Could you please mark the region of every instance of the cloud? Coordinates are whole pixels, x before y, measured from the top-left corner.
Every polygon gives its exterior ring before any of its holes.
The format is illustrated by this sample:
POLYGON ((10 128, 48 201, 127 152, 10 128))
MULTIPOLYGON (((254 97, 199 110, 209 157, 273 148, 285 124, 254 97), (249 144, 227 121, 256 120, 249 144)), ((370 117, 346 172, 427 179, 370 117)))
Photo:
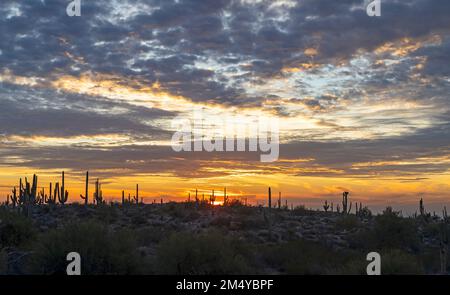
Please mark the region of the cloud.
POLYGON ((369 18, 359 0, 252 1, 224 0, 217 1, 165 0, 83 1, 82 17, 69 18, 65 13, 67 0, 21 1, 3 0, 0 11, 0 63, 0 128, 3 165, 20 165, 39 168, 69 167, 74 170, 92 168, 110 171, 104 173, 170 173, 184 177, 206 177, 232 174, 233 168, 262 174, 282 171, 290 175, 348 177, 400 177, 404 179, 417 179, 448 171, 449 67, 450 2, 445 0, 427 0, 383 1, 382 18, 369 18), (239 110, 267 108, 294 129, 282 144, 280 164, 260 165, 259 154, 176 154, 167 146, 147 142, 169 140, 171 133, 166 124, 176 113, 172 105, 188 105, 235 107, 239 110), (70 138, 118 136, 126 140, 115 146, 97 146, 91 142, 70 144, 70 138), (33 146, 35 137, 59 140, 66 145, 33 146), (85 81, 85 77, 110 77, 101 81, 85 81), (144 105, 147 99, 155 104, 153 108, 144 105), (82 82, 91 82, 82 92, 82 82), (139 100, 132 96, 140 91, 139 100), (23 158, 21 163, 9 160, 23 158), (168 96, 163 99, 157 95, 162 93, 168 96), (127 89, 124 96, 119 90, 127 89))

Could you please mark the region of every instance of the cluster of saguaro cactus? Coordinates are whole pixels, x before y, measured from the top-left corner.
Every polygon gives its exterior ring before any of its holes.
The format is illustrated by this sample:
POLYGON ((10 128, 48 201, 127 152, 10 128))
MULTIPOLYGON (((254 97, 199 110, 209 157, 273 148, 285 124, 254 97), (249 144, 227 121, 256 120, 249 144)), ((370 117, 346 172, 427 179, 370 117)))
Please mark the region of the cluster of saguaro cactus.
POLYGON ((64 172, 62 172, 62 183, 61 188, 57 182, 53 191, 51 182, 50 185, 49 193, 47 196, 43 187, 38 192, 38 176, 35 174, 31 183, 30 183, 26 177, 23 182, 21 177, 19 183, 19 187, 14 187, 12 190, 12 195, 7 195, 7 204, 11 204, 12 207, 21 206, 26 215, 28 215, 30 208, 35 205, 50 204, 55 204, 57 200, 60 204, 65 204, 67 202, 69 193, 65 188, 65 183, 64 172))
POLYGON ((62 174, 62 178, 61 187, 58 181, 55 185, 54 194, 57 198, 60 204, 64 205, 68 200, 68 198, 69 194, 67 190, 65 190, 65 174, 63 170, 62 174))
POLYGON ((93 196, 93 200, 95 204, 100 205, 100 204, 104 204, 105 202, 103 199, 103 194, 101 188, 101 184, 98 178, 95 183, 95 191, 93 196))
POLYGON ((343 192, 342 203, 342 213, 345 214, 349 214, 351 211, 352 206, 352 202, 350 202, 349 204, 348 199, 349 192, 343 192))
MULTIPOLYGON (((139 184, 136 184, 136 187, 135 194, 133 197, 129 192, 127 199, 125 196, 125 191, 122 191, 121 201, 122 205, 133 204, 139 204, 139 184)), ((144 203, 143 198, 141 198, 141 203, 144 203)), ((156 203, 155 201, 152 203, 156 203)), ((162 203, 162 198, 161 201, 162 203)))

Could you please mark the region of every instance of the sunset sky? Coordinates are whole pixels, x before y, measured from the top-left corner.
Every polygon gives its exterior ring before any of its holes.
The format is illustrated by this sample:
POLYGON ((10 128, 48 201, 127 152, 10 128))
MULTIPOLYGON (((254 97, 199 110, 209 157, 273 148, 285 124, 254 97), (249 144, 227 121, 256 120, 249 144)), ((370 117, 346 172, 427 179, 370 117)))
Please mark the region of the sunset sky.
POLYGON ((325 199, 338 204, 343 190, 349 191, 351 200, 361 201, 375 210, 389 205, 412 212, 422 196, 430 209, 438 211, 444 205, 450 205, 450 0, 382 0, 382 17, 368 17, 363 0, 218 0, 210 1, 188 0, 82 0, 81 17, 70 17, 65 13, 68 0, 0 1, 0 200, 4 198, 20 177, 39 175, 39 187, 58 180, 60 172, 65 169, 71 201, 79 201, 84 185, 84 172, 89 170, 93 178, 101 177, 105 196, 118 198, 122 189, 132 192, 136 183, 140 184, 141 194, 148 201, 158 197, 180 201, 197 188, 208 195, 214 188, 220 198, 224 186, 232 197, 246 197, 253 203, 265 203, 268 186, 292 203, 319 208, 325 199), (216 118, 236 115, 278 120, 280 128, 280 155, 278 161, 262 164, 259 152, 173 152, 170 141, 175 131, 171 123, 179 116, 190 118, 195 108, 202 108, 210 122, 216 118))

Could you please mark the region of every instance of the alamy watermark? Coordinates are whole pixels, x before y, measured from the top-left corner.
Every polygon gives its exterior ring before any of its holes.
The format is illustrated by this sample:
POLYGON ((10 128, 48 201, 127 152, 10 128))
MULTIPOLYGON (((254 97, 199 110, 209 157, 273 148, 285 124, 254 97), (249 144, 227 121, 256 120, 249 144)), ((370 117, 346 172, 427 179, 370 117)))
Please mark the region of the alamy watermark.
POLYGON ((231 116, 225 115, 215 115, 207 114, 201 109, 195 109, 191 118, 187 118, 182 116, 176 117, 172 122, 172 129, 177 130, 172 137, 172 149, 177 152, 199 152, 203 151, 210 152, 260 152, 260 162, 273 162, 279 159, 279 122, 277 118, 269 117, 262 115, 235 115, 231 116))
POLYGON ((74 0, 70 2, 67 7, 66 10, 67 15, 71 17, 77 16, 81 16, 81 0, 74 0))
POLYGON ((366 12, 368 16, 372 17, 377 16, 377 17, 381 16, 381 0, 365 0, 366 2, 366 12))

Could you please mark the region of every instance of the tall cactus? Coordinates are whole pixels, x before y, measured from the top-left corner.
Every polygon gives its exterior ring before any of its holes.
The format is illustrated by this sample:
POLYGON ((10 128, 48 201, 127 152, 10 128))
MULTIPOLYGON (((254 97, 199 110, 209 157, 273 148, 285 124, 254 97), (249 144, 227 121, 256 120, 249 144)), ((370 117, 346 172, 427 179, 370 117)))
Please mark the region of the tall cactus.
POLYGON ((419 202, 419 205, 420 215, 423 216, 425 215, 425 211, 423 199, 421 198, 419 202))
POLYGON ((136 195, 134 199, 137 206, 139 203, 139 184, 136 184, 136 195))
POLYGON ((52 183, 50 183, 49 186, 49 194, 47 199, 46 197, 46 203, 52 205, 52 204, 56 204, 56 200, 57 196, 56 191, 53 191, 52 187, 52 183))
POLYGON ((198 193, 198 189, 196 189, 195 194, 195 200, 198 205, 199 202, 198 193))
POLYGON ((68 196, 69 194, 67 190, 65 190, 65 173, 63 170, 62 175, 62 181, 60 191, 58 194, 58 200, 60 204, 64 205, 68 200, 68 196))
POLYGON ((11 200, 13 208, 17 207, 15 206, 18 205, 18 201, 17 190, 15 186, 12 191, 11 200))
POLYGON ((94 198, 94 202, 98 205, 103 204, 103 198, 101 189, 101 185, 99 179, 97 179, 95 183, 95 191, 93 196, 94 198))
POLYGON ((278 205, 278 209, 281 209, 281 192, 279 192, 278 205))
POLYGON ((84 196, 80 194, 81 199, 85 200, 84 201, 84 204, 87 205, 88 205, 88 201, 89 197, 88 199, 89 193, 88 194, 89 182, 89 171, 86 172, 85 189, 85 196, 84 196))
POLYGON ((269 209, 272 208, 272 198, 271 187, 269 187, 268 190, 268 205, 269 209))
POLYGON ((224 199, 223 204, 225 207, 228 203, 228 200, 227 191, 226 187, 224 187, 224 199))
POLYGON ((325 212, 329 212, 328 211, 330 207, 330 205, 329 205, 327 200, 325 200, 325 204, 323 206, 325 212))
POLYGON ((343 192, 342 205, 342 213, 345 214, 349 214, 351 211, 352 204, 351 201, 349 206, 348 199, 349 192, 343 192))

